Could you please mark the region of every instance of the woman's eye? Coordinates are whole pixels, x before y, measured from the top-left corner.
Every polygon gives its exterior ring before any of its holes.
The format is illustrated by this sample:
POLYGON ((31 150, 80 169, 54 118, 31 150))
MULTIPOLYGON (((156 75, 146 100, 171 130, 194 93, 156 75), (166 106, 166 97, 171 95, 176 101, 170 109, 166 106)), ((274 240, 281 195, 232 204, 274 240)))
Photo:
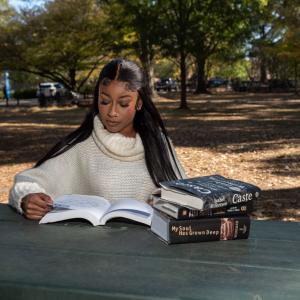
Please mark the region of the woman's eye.
POLYGON ((100 102, 100 104, 105 105, 109 104, 111 102, 109 100, 101 99, 100 102))
POLYGON ((128 107, 130 105, 127 103, 121 103, 120 106, 123 107, 128 107))

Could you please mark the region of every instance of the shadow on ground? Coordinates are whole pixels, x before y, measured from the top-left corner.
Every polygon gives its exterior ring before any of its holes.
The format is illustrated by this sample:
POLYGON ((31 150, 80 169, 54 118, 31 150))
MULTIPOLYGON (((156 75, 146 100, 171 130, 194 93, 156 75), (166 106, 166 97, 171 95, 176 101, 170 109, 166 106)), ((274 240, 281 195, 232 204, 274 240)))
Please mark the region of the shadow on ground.
POLYGON ((0 113, 1 117, 0 130, 1 139, 0 146, 0 152, 1 156, 0 161, 0 165, 7 164, 14 164, 30 162, 34 162, 41 158, 51 147, 65 136, 77 128, 80 123, 82 122, 87 111, 86 109, 70 108, 66 109, 36 110, 22 108, 19 110, 15 108, 10 109, 6 109, 0 113))
POLYGON ((290 219, 299 219, 300 215, 300 187, 296 187, 298 188, 285 189, 263 190, 262 193, 261 198, 255 203, 254 207, 255 209, 252 215, 257 218, 280 219, 284 219, 286 216, 290 219))
MULTIPOLYGON (((178 110, 178 93, 169 93, 155 102, 162 115, 169 133, 175 145, 187 153, 181 155, 192 174, 205 174, 212 171, 212 167, 217 163, 219 172, 223 170, 234 177, 248 179, 264 187, 262 197, 257 209, 255 217, 285 218, 285 216, 296 216, 300 209, 299 205, 300 193, 300 99, 293 95, 281 94, 260 94, 208 95, 188 95, 190 110, 178 110)), ((0 163, 2 179, 2 184, 7 191, 11 182, 8 177, 19 171, 18 165, 22 163, 33 163, 40 159, 51 147, 69 133, 76 129, 83 120, 88 109, 75 107, 42 109, 41 108, 0 108, 0 163)))
MULTIPOLYGON (((288 144, 300 144, 300 100, 295 99, 294 95, 278 94, 237 94, 233 95, 205 95, 201 97, 189 94, 189 103, 191 110, 185 111, 175 109, 180 101, 169 99, 158 102, 157 106, 164 117, 168 131, 173 141, 176 146, 212 149, 218 152, 235 153, 243 153, 270 149, 275 151, 288 144)), ((18 111, 13 109, 0 111, 1 120, 0 127, 1 140, 0 149, 1 157, 0 164, 20 163, 36 161, 53 145, 66 135, 75 129, 82 121, 88 109, 77 108, 55 109, 33 111, 24 109, 18 111)), ((299 155, 286 153, 285 155, 262 160, 262 165, 275 167, 277 174, 290 172, 284 165, 292 163, 296 169, 294 176, 300 174, 299 155)), ((169 97, 177 94, 166 94, 165 97, 169 97)))

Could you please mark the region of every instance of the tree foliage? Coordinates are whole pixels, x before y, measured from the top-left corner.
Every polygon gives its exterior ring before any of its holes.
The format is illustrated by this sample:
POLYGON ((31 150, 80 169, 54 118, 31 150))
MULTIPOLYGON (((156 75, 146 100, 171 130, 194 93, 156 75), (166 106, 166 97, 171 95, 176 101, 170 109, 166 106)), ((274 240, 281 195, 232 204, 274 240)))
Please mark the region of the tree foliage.
POLYGON ((233 58, 234 54, 237 54, 236 59, 241 58, 240 51, 236 51, 234 50, 243 48, 245 42, 250 35, 256 24, 253 21, 259 12, 262 5, 261 1, 241 1, 237 0, 229 1, 223 1, 202 1, 198 3, 197 8, 198 20, 197 18, 198 30, 194 31, 192 39, 193 43, 191 48, 191 52, 197 61, 198 77, 197 92, 201 92, 205 91, 205 64, 207 59, 212 55, 220 55, 227 56, 229 63, 233 58))
POLYGON ((142 66, 145 71, 149 86, 153 89, 153 82, 154 72, 153 65, 159 39, 160 24, 157 22, 159 15, 159 10, 156 1, 150 0, 130 0, 126 1, 118 0, 112 1, 99 1, 102 6, 109 17, 107 20, 108 27, 111 31, 116 33, 116 38, 112 47, 115 53, 125 53, 128 55, 133 55, 138 58, 142 66))
POLYGON ((181 107, 187 107, 185 90, 186 84, 186 60, 190 55, 196 59, 197 67, 197 92, 206 92, 206 81, 205 66, 208 58, 212 55, 237 45, 243 45, 253 29, 254 23, 252 20, 257 14, 262 4, 260 0, 254 1, 241 0, 223 1, 219 0, 215 1, 208 0, 204 1, 196 1, 171 0, 160 2, 162 7, 164 7, 161 18, 162 18, 166 32, 165 38, 162 43, 162 51, 168 55, 175 57, 180 60, 181 70, 181 85, 182 89, 181 96, 181 107))
POLYGON ((10 6, 8 0, 0 0, 0 28, 6 25, 7 25, 10 20, 14 15, 15 13, 14 9, 10 6))
POLYGON ((10 8, 7 0, 0 0, 0 68, 15 71, 29 72, 61 83, 73 90, 80 90, 106 57, 124 55, 134 60, 139 60, 146 72, 149 84, 153 87, 154 67, 168 74, 168 69, 156 67, 163 56, 175 62, 172 71, 180 69, 181 93, 181 108, 187 108, 186 82, 188 76, 196 67, 197 81, 197 92, 205 92, 209 65, 214 64, 213 72, 230 77, 243 73, 243 68, 249 68, 249 61, 245 62, 244 58, 248 51, 252 62, 259 65, 260 80, 264 82, 270 77, 289 76, 293 74, 296 81, 299 71, 300 57, 300 15, 299 0, 205 0, 201 1, 193 0, 54 0, 46 1, 44 6, 30 6, 17 12, 10 8))
POLYGON ((26 10, 19 13, 18 17, 6 30, 0 37, 3 46, 0 50, 2 57, 7 58, 2 63, 6 68, 33 73, 62 83, 69 88, 73 90, 79 90, 99 64, 103 60, 107 48, 109 44, 109 34, 103 27, 105 16, 93 0, 56 0, 46 4, 45 8, 26 10))

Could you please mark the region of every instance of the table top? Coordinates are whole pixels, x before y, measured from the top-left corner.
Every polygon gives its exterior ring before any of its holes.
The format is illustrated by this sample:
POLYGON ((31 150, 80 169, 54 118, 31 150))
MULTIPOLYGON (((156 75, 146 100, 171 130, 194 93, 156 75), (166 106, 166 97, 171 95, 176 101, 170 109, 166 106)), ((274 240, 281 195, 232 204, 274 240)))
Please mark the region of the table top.
POLYGON ((253 300, 270 299, 300 299, 300 223, 293 223, 274 221, 252 221, 249 240, 220 241, 188 244, 167 245, 152 234, 149 227, 128 222, 110 222, 105 226, 94 227, 89 223, 79 220, 40 225, 35 221, 27 220, 13 211, 8 205, 0 204, 0 299, 7 299, 161 299, 249 299, 253 300))

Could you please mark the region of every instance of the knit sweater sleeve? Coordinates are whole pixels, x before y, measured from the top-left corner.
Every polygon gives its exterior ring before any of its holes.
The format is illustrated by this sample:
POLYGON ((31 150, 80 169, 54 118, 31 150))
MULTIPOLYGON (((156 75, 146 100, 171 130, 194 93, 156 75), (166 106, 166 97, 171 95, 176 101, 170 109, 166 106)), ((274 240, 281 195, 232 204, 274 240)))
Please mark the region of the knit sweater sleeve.
POLYGON ((54 158, 48 160, 38 167, 26 170, 17 174, 14 179, 14 184, 11 189, 9 195, 9 204, 16 209, 19 213, 23 213, 21 206, 21 200, 27 195, 33 193, 44 193, 48 195, 52 198, 54 198, 58 195, 68 193, 71 189, 72 182, 74 181, 74 159, 75 151, 72 149, 54 158))
POLYGON ((46 191, 38 184, 34 182, 15 182, 14 186, 11 189, 9 195, 9 204, 16 209, 19 213, 23 214, 23 211, 21 205, 21 200, 27 195, 33 193, 46 193, 46 191))

